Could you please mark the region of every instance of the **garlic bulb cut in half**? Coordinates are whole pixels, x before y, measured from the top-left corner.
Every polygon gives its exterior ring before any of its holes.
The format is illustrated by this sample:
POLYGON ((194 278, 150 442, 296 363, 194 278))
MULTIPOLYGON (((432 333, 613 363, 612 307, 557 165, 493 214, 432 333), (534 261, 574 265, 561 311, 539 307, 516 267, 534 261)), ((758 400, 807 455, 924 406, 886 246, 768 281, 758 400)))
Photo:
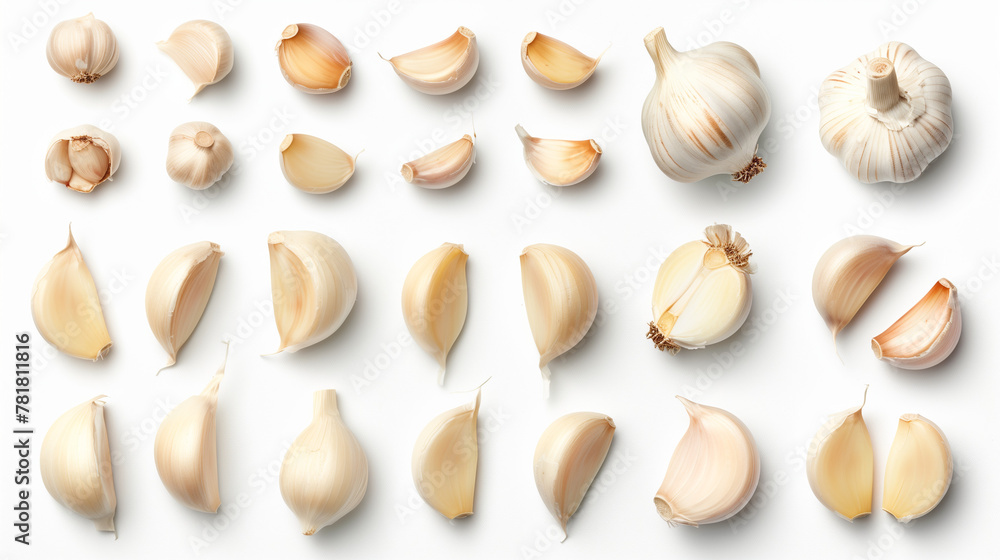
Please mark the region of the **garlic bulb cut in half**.
POLYGON ((338 91, 347 85, 351 76, 352 66, 348 51, 341 41, 321 27, 311 24, 300 23, 289 25, 284 29, 276 48, 280 68, 284 79, 296 89, 311 94, 324 94, 338 91))
POLYGON ((672 455, 665 477, 654 498, 657 513, 671 526, 685 525, 696 527, 725 520, 737 514, 751 499, 759 481, 760 471, 759 455, 753 436, 743 422, 725 410, 692 402, 682 397, 677 396, 688 412, 690 425, 672 455))
MULTIPOLYGON (((158 428, 154 443, 154 456, 157 472, 166 489, 177 501, 194 510, 214 514, 221 504, 219 493, 216 434, 216 418, 219 387, 224 375, 226 363, 226 359, 201 393, 185 400, 168 413, 158 428)), ((228 343, 225 357, 228 358, 228 343)))
POLYGON ((220 260, 224 254, 216 243, 203 241, 182 247, 167 255, 153 271, 146 289, 145 304, 147 319, 154 336, 168 355, 168 362, 164 368, 174 365, 178 353, 199 323, 213 291, 220 260))
POLYGON ((448 519, 464 518, 472 515, 478 464, 478 446, 477 421, 481 398, 481 389, 473 402, 447 411, 432 419, 419 434, 412 455, 412 476, 418 493, 424 501, 448 519))
POLYGON ((45 159, 45 168, 47 179, 60 183, 77 192, 89 193, 98 185, 110 179, 117 170, 121 160, 121 150, 117 138, 110 133, 90 125, 82 125, 59 132, 51 141, 45 159))
POLYGON ((727 42, 716 42, 691 51, 678 52, 670 45, 662 28, 657 28, 645 37, 645 47, 653 59, 656 72, 656 81, 644 104, 642 116, 642 129, 654 160, 662 172, 675 181, 695 182, 717 174, 730 174, 733 180, 746 183, 767 166, 756 154, 758 141, 770 117, 770 100, 753 56, 740 46, 727 42))
POLYGON ((595 58, 591 58, 568 44, 549 36, 536 32, 529 32, 523 40, 521 46, 521 61, 526 72, 533 81, 549 89, 564 90, 575 88, 588 80, 597 68, 603 53, 595 58))
POLYGON ((408 53, 386 59, 393 67, 398 76, 408 85, 419 92, 435 95, 449 94, 460 89, 470 81, 478 68, 479 54, 475 34, 466 27, 459 27, 455 33, 439 42, 408 53))
POLYGON ((818 96, 820 115, 820 137, 826 150, 841 160, 848 172, 865 184, 886 181, 901 183, 912 181, 924 171, 930 162, 945 151, 953 136, 951 84, 940 68, 922 58, 909 45, 891 41, 831 74, 823 83, 818 96))
POLYGON ((234 159, 233 149, 229 140, 212 124, 205 122, 189 122, 176 127, 172 132, 169 139, 166 167, 168 175, 173 180, 195 190, 201 190, 209 187, 218 181, 232 166, 234 159))
POLYGON ((313 535, 316 531, 334 523, 354 509, 361 501, 366 493, 368 481, 368 464, 366 456, 354 435, 343 422, 338 408, 336 390, 321 390, 313 393, 313 420, 295 439, 286 453, 279 472, 279 489, 285 503, 299 519, 304 535, 313 535))
POLYGON ((902 369, 914 370, 930 368, 940 363, 950 355, 957 345, 961 334, 962 324, 961 313, 957 288, 947 279, 941 278, 919 302, 884 332, 872 339, 872 348, 876 357, 902 369))
POLYGON ((907 523, 930 512, 940 503, 949 488, 953 474, 953 460, 947 438, 936 424, 918 414, 905 414, 900 417, 897 430, 887 458, 883 490, 882 509, 891 514, 900 522, 907 523))
POLYGON ((31 303, 32 318, 41 336, 56 349, 71 356, 94 361, 103 358, 110 352, 112 344, 105 321, 99 295, 94 281, 70 228, 67 246, 55 255, 42 269, 37 276, 32 290, 31 303))
POLYGON ((539 365, 543 383, 543 397, 548 398, 550 378, 549 363, 555 358, 573 348, 588 332, 596 316, 598 305, 598 292, 595 278, 586 263, 575 253, 560 246, 545 244, 535 244, 525 248, 520 257, 524 298, 530 329, 540 356, 539 365))
POLYGON ((335 145, 317 137, 304 134, 288 134, 279 146, 281 171, 288 182, 301 191, 313 194, 324 194, 337 190, 347 182, 354 174, 357 155, 351 156, 335 145))
POLYGON ((849 522, 871 513, 874 466, 873 451, 870 436, 862 414, 863 402, 860 406, 850 408, 829 417, 808 446, 806 463, 808 481, 813 492, 822 504, 849 522))
POLYGON ((750 275, 755 270, 750 260, 752 253, 746 240, 728 225, 716 224, 705 229, 706 240, 689 242, 674 250, 660 266, 654 286, 652 305, 654 321, 650 322, 647 337, 653 341, 656 348, 675 354, 682 349, 699 349, 726 339, 738 331, 748 317, 752 303, 752 285, 750 275))
POLYGON ((352 261, 344 248, 329 236, 309 231, 279 231, 270 234, 268 241, 271 269, 271 284, 275 319, 280 337, 280 345, 275 353, 296 351, 324 340, 335 332, 349 315, 357 297, 357 279, 352 261))
POLYGON ((45 488, 57 502, 81 516, 91 520, 99 531, 115 532, 114 519, 117 504, 114 486, 111 455, 105 422, 104 411, 106 396, 99 395, 71 409, 58 418, 49 428, 44 438, 39 459, 40 474, 45 488))
POLYGON ((157 43, 158 48, 172 59, 194 84, 195 90, 189 99, 193 98, 206 87, 219 82, 229 74, 234 64, 234 50, 230 36, 220 24, 205 20, 193 20, 182 24, 173 31, 168 39, 157 43))
POLYGON ((455 185, 465 177, 475 162, 475 136, 466 134, 461 138, 408 163, 402 165, 401 174, 405 181, 429 189, 441 189, 455 185))
POLYGON ((402 290, 402 309, 405 323, 410 333, 423 350, 435 358, 439 365, 438 383, 443 385, 447 355, 460 334, 466 319, 468 304, 468 290, 466 276, 466 266, 468 255, 460 244, 445 243, 419 259, 407 274, 402 290))
POLYGON ((52 69, 76 83, 93 83, 113 69, 118 62, 119 52, 116 38, 110 27, 104 22, 97 19, 91 13, 82 17, 63 21, 54 26, 48 40, 46 51, 47 60, 52 69))
POLYGON ((555 519, 559 522, 564 533, 563 541, 568 537, 567 524, 570 518, 578 509, 604 461, 610 448, 616 427, 611 417, 603 414, 591 412, 576 412, 558 418, 543 432, 536 446, 533 463, 535 483, 544 504, 555 519))
POLYGON ((525 162, 536 179, 546 184, 559 187, 575 185, 586 179, 597 169, 602 153, 600 145, 594 140, 567 140, 545 139, 532 137, 520 124, 515 129, 523 145, 525 162))

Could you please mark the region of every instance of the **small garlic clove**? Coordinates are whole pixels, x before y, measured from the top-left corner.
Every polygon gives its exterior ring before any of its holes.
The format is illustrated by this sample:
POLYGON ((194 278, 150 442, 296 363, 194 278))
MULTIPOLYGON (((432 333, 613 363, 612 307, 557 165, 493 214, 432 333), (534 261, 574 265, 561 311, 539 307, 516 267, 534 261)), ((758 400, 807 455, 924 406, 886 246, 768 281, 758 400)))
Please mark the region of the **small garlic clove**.
POLYGON ((461 138, 408 163, 402 165, 401 174, 406 182, 415 184, 428 189, 440 189, 452 186, 462 180, 470 170, 475 160, 475 137, 467 134, 461 138))
POLYGON ((301 191, 313 194, 324 194, 337 190, 347 182, 354 174, 357 155, 351 156, 333 144, 314 136, 303 134, 288 134, 279 146, 281 170, 288 182, 301 191))
POLYGON ((595 58, 591 58, 569 45, 552 37, 536 32, 529 32, 522 41, 521 50, 521 61, 526 72, 533 81, 549 89, 560 90, 572 89, 586 82, 595 71, 604 53, 595 58))
POLYGON ((117 170, 121 159, 120 144, 114 135, 90 125, 81 125, 60 132, 51 140, 45 159, 45 168, 47 179, 60 183, 77 192, 89 193, 98 185, 110 179, 117 170))
POLYGON ((477 421, 481 398, 481 389, 473 402, 447 411, 432 419, 419 434, 412 455, 412 474, 414 483, 421 498, 448 519, 464 518, 472 515, 478 464, 478 446, 477 421))
POLYGON ((949 488, 953 474, 953 459, 947 438, 936 424, 917 414, 905 414, 900 417, 897 430, 887 458, 884 481, 882 509, 891 514, 900 522, 907 523, 928 513, 940 503, 949 488))
POLYGON ((523 145, 525 162, 536 179, 546 184, 554 186, 570 186, 581 182, 587 178, 597 169, 602 153, 600 145, 594 140, 566 140, 544 139, 530 136, 520 124, 515 129, 523 145))
POLYGON ((197 121, 180 125, 172 131, 169 140, 166 166, 167 172, 171 179, 188 187, 197 190, 208 188, 219 180, 232 166, 234 159, 234 152, 230 142, 219 129, 210 123, 197 121))
POLYGON ((276 46, 276 50, 282 75, 295 89, 312 94, 324 94, 338 91, 346 86, 351 76, 352 66, 348 51, 340 40, 324 29, 316 25, 300 23, 287 26, 282 33, 282 37, 276 46))
POLYGON ((903 369, 916 370, 930 368, 940 363, 950 355, 957 345, 961 334, 962 324, 961 313, 957 288, 947 279, 941 278, 921 300, 885 331, 872 339, 872 348, 877 358, 903 369))
POLYGON ((50 34, 46 48, 46 57, 53 70, 77 83, 93 83, 112 70, 118 62, 119 52, 116 37, 107 23, 97 19, 91 13, 82 17, 63 21, 54 26, 50 34))
POLYGON ((819 501, 826 507, 848 521, 871 514, 874 467, 873 451, 870 436, 862 414, 864 403, 830 416, 808 446, 806 463, 808 480, 811 488, 819 501))
POLYGON ((393 67, 398 76, 413 89, 426 94, 439 95, 455 92, 470 82, 478 67, 479 61, 479 53, 475 34, 466 27, 459 27, 454 34, 439 42, 414 51, 386 59, 393 67))
POLYGON ((157 43, 158 48, 172 59, 194 84, 196 89, 191 96, 192 99, 206 87, 217 83, 226 77, 232 69, 234 61, 234 52, 231 38, 224 28, 218 24, 207 20, 193 20, 182 24, 173 31, 168 39, 157 43))

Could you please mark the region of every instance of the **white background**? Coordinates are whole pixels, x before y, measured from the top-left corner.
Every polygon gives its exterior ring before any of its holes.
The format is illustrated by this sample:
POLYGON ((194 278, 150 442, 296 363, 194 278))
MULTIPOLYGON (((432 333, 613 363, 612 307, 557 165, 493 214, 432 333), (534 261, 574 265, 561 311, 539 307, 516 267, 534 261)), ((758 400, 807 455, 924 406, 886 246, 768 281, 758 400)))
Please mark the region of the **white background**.
MULTIPOLYGON (((458 1, 404 2, 390 15, 385 2, 279 2, 176 1, 145 4, 68 1, 49 17, 40 2, 4 3, 2 22, 2 255, 3 357, 13 362, 13 332, 32 329, 28 294, 37 271, 64 245, 69 221, 100 289, 114 348, 107 360, 94 364, 57 354, 36 334, 32 410, 35 444, 31 547, 12 544, 13 451, 4 443, 3 552, 17 558, 180 558, 219 558, 250 554, 269 557, 699 557, 939 558, 984 556, 998 496, 996 421, 997 248, 996 244, 997 4, 965 1, 747 2, 514 1, 484 5, 458 1), (772 117, 760 143, 775 139, 765 174, 731 192, 724 176, 689 185, 667 180, 654 165, 640 131, 640 109, 655 75, 641 39, 659 24, 679 50, 712 40, 735 41, 755 55, 772 98, 772 117), (825 76, 887 40, 904 40, 947 73, 954 91, 955 137, 949 149, 916 182, 899 187, 858 184, 819 143, 816 92, 825 76), (733 224, 751 243, 757 264, 751 322, 732 341, 670 358, 644 339, 654 272, 665 254, 715 222, 733 224), (734 523, 671 530, 657 515, 651 501, 687 421, 677 393, 736 413, 754 432, 763 462, 759 494, 734 523), (323 343, 293 355, 260 358, 278 345, 269 303, 267 233, 280 229, 314 229, 341 241, 355 262, 360 285, 357 305, 340 331, 323 343), (336 387, 343 416, 364 447, 372 470, 367 496, 354 513, 307 539, 280 497, 275 476, 285 448, 310 420, 311 391, 336 387), (565 245, 587 260, 597 279, 604 311, 579 349, 553 364, 552 399, 541 401, 537 356, 523 309, 518 254, 536 241, 565 245), (37 475, 37 453, 45 430, 65 409, 105 392, 118 504, 118 540, 53 502, 37 475), (190 511, 171 499, 154 471, 152 438, 165 411, 202 388, 223 358, 222 338, 236 338, 220 395, 218 426, 222 512, 215 516, 190 511), (417 499, 409 471, 415 435, 431 417, 472 397, 461 393, 489 378, 480 415, 481 449, 475 516, 452 524, 417 499), (537 437, 555 417, 583 409, 612 415, 618 427, 608 459, 563 543, 533 484, 531 461, 537 437), (471 312, 451 356, 445 389, 435 386, 435 361, 406 339, 399 303, 402 282, 413 261, 445 240, 466 245, 471 312), (871 384, 865 413, 876 455, 875 514, 849 525, 817 503, 805 480, 803 449, 825 415, 858 404, 865 384, 871 384), (811 275, 819 255, 852 228, 907 243, 927 242, 898 263, 839 341, 840 362, 810 298, 811 275), (207 238, 226 251, 208 310, 175 367, 155 376, 166 357, 147 327, 143 301, 148 275, 163 256, 182 245, 207 238), (918 411, 940 425, 951 441, 957 466, 953 486, 936 511, 904 529, 880 509, 882 469, 899 414, 918 411), (941 366, 925 372, 901 372, 873 359, 868 341, 916 302, 940 276, 950 278, 962 292, 965 333, 955 354, 941 366), (340 93, 310 97, 281 79, 273 49, 282 27, 293 22, 319 23, 353 47, 351 83, 340 93), (42 158, 53 133, 84 122, 112 129, 124 153, 114 181, 85 196, 45 181, 42 158), (408 89, 376 52, 392 56, 445 38, 460 24, 476 31, 482 59, 475 81, 456 94, 435 98, 408 89), (49 69, 43 52, 54 22, 90 12, 111 25, 122 55, 114 71, 92 86, 75 85, 49 69), (171 128, 189 120, 210 120, 237 147, 237 169, 222 187, 199 194, 169 180, 163 166, 171 128), (235 41, 235 67, 229 76, 187 104, 191 83, 154 45, 185 20, 219 20, 235 41), (283 134, 312 133, 360 155, 355 177, 336 193, 313 197, 289 187, 279 171, 276 148, 283 134), (538 184, 522 163, 515 123, 542 137, 597 138, 606 149, 599 169, 586 183, 561 191, 538 184), (589 84, 568 92, 547 91, 526 78, 517 54, 522 37, 531 30, 554 35, 593 55, 612 45, 589 84), (401 162, 473 129, 455 106, 475 112, 478 162, 462 184, 436 193, 393 181, 401 162), (746 350, 736 359, 727 353, 735 340, 746 350)), ((3 424, 12 427, 13 378, 5 376, 3 424)))

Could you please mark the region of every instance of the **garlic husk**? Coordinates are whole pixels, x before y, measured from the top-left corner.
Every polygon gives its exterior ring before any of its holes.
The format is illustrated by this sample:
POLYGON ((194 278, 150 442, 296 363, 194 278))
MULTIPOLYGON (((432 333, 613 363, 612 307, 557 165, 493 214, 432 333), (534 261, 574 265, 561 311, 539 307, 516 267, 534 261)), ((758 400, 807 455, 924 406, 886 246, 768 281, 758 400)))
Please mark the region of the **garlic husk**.
POLYGON ((286 504, 299 519, 304 535, 311 535, 323 527, 333 524, 356 507, 364 497, 368 482, 368 464, 366 456, 354 435, 343 422, 337 404, 336 390, 321 390, 313 393, 313 420, 295 439, 286 453, 279 472, 279 489, 286 504))
POLYGON ((570 518, 578 509, 604 461, 611 445, 616 426, 611 417, 603 414, 591 412, 576 412, 560 417, 546 428, 536 446, 533 463, 534 477, 537 489, 547 509, 560 524, 564 534, 563 540, 568 537, 567 524, 570 518))
POLYGON ((402 309, 405 323, 410 333, 423 350, 435 358, 439 365, 438 383, 443 384, 447 358, 450 350, 460 334, 466 319, 468 304, 468 291, 466 275, 466 265, 468 258, 461 245, 445 243, 439 247, 420 258, 412 267, 405 279, 402 292, 402 309))
POLYGON ((171 179, 195 190, 205 189, 217 182, 233 166, 234 154, 230 141, 211 123, 195 121, 180 125, 173 130, 169 139, 166 168, 171 179))
POLYGON ((341 41, 324 29, 316 25, 300 23, 287 26, 282 33, 282 37, 275 46, 282 75, 295 89, 311 94, 324 94, 338 91, 347 85, 351 76, 352 66, 348 51, 341 41))
POLYGON ((947 438, 936 424, 918 414, 903 414, 899 420, 897 430, 887 458, 883 489, 882 509, 891 514, 900 522, 907 523, 928 513, 940 503, 949 488, 953 474, 953 459, 947 438))
POLYGON ((525 248, 520 257, 524 298, 530 329, 540 356, 539 365, 543 383, 543 397, 548 398, 550 379, 549 363, 555 358, 573 348, 588 332, 596 316, 598 305, 598 292, 595 278, 589 267, 576 253, 559 246, 547 244, 535 244, 525 248))
POLYGON ((665 175, 678 182, 695 182, 717 174, 731 174, 734 181, 747 182, 767 167, 756 154, 758 140, 770 117, 770 100, 753 56, 740 46, 727 42, 716 42, 688 52, 678 52, 668 43, 663 28, 657 28, 645 37, 645 45, 654 62, 656 81, 644 104, 642 116, 642 129, 654 160, 665 175))
POLYGON ((99 531, 115 532, 114 521, 116 502, 110 450, 105 422, 104 411, 106 396, 99 395, 71 409, 62 415, 50 426, 44 438, 39 459, 40 474, 45 488, 58 503, 93 522, 99 531))
POLYGON ((296 351, 319 342, 333 334, 349 315, 357 297, 357 279, 353 264, 345 249, 333 239, 320 233, 308 231, 280 231, 270 234, 268 240, 271 268, 271 284, 275 319, 281 342, 275 353, 296 351))
POLYGON ((525 71, 532 80, 548 89, 561 90, 572 89, 584 83, 592 76, 603 55, 592 58, 564 42, 549 36, 536 32, 529 32, 523 40, 521 47, 521 60, 525 71))
POLYGON ((473 402, 447 411, 437 416, 428 423, 418 436, 412 455, 412 476, 419 495, 428 504, 448 519, 464 518, 472 515, 478 464, 478 446, 477 421, 481 398, 481 389, 473 402))
POLYGON ((822 504, 849 522, 871 513, 874 466, 873 452, 870 436, 862 414, 863 403, 830 416, 811 441, 807 450, 807 476, 811 489, 822 504))
POLYGON ((462 180, 468 173, 475 161, 475 136, 466 134, 461 138, 408 163, 402 165, 401 174, 406 182, 430 189, 440 189, 452 186, 462 180))
POLYGON ((940 68, 922 58, 909 45, 890 41, 825 78, 819 93, 820 135, 824 147, 841 161, 849 172, 864 184, 885 181, 900 183, 915 180, 937 156, 945 151, 953 136, 951 84, 940 68))
POLYGON ((203 241, 181 247, 167 255, 155 268, 147 285, 145 297, 145 306, 148 323, 155 337, 168 356, 168 362, 164 368, 174 365, 179 351, 186 342, 198 324, 212 294, 221 258, 224 254, 216 243, 203 241))
POLYGON ((96 19, 91 13, 82 17, 63 21, 54 26, 48 40, 46 51, 47 60, 53 70, 77 83, 93 83, 113 69, 118 62, 119 52, 116 37, 106 22, 96 19))
POLYGON ((877 358, 903 369, 916 370, 930 368, 940 363, 950 355, 957 345, 961 334, 962 324, 961 313, 957 288, 947 279, 941 278, 919 302, 885 331, 872 339, 872 348, 877 358))
POLYGON ((217 83, 226 77, 232 69, 234 61, 234 52, 231 38, 224 28, 218 24, 207 20, 193 20, 182 24, 173 31, 168 39, 157 43, 158 48, 172 59, 194 84, 196 89, 191 96, 192 99, 207 86, 217 83))
POLYGON ((42 269, 37 276, 32 290, 31 303, 32 318, 41 336, 56 349, 71 356, 94 361, 103 358, 110 352, 112 344, 104 318, 99 295, 94 281, 70 228, 67 246, 55 255, 42 269))
POLYGON ((386 59, 393 67, 398 76, 408 85, 419 92, 435 95, 447 94, 459 90, 471 80, 477 70, 479 62, 479 53, 475 34, 466 27, 459 27, 455 33, 441 41, 417 50, 386 59))
POLYGON ((80 125, 60 132, 51 140, 45 159, 45 171, 48 179, 62 184, 73 190, 84 193, 89 193, 98 185, 110 179, 117 170, 121 159, 121 150, 117 138, 110 133, 90 125, 80 125))
POLYGON ((354 174, 357 155, 351 156, 335 145, 317 137, 304 134, 288 134, 279 146, 279 160, 282 172, 288 182, 301 191, 313 194, 324 194, 337 190, 347 182, 354 174))
POLYGON ((581 182, 590 176, 597 168, 603 152, 599 144, 594 140, 568 140, 546 139, 532 137, 520 124, 515 129, 522 143, 525 161, 529 169, 536 179, 546 184, 554 186, 570 186, 581 182))

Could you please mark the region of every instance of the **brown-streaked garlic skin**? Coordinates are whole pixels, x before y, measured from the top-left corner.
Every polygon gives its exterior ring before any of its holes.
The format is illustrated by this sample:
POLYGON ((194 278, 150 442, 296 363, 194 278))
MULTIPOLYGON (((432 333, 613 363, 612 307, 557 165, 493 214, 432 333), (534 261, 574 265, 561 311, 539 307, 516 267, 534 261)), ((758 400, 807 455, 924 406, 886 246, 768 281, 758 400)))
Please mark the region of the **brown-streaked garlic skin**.
POLYGON ((168 175, 173 180, 195 190, 203 190, 215 184, 232 166, 234 159, 233 145, 218 128, 207 122, 196 121, 180 125, 172 131, 169 140, 166 167, 168 175))
POLYGON ((565 42, 537 32, 529 32, 523 40, 521 47, 521 59, 524 70, 533 81, 549 89, 558 90, 568 90, 583 84, 593 75, 604 53, 593 59, 565 42))
POLYGON ((885 331, 872 339, 872 349, 877 358, 902 369, 917 370, 929 368, 939 364, 951 354, 958 344, 962 329, 962 318, 957 288, 947 279, 941 278, 920 301, 885 331))
POLYGON ((196 88, 189 99, 193 98, 206 87, 219 82, 229 74, 234 64, 234 51, 231 38, 222 26, 214 22, 206 20, 192 20, 182 24, 173 31, 167 40, 156 43, 157 47, 171 58, 193 83, 196 88))
POLYGON ((72 190, 83 193, 91 193, 96 186, 110 179, 117 170, 121 160, 121 150, 117 138, 112 134, 91 125, 80 125, 60 132, 51 140, 45 159, 45 172, 49 180, 60 183, 72 190))
POLYGON ((432 95, 442 95, 452 93, 459 90, 471 81, 478 67, 480 57, 475 34, 467 27, 459 27, 456 32, 444 40, 410 52, 386 59, 393 67, 398 76, 409 86, 420 92, 432 95))
POLYGON ((63 21, 54 26, 50 34, 46 48, 46 57, 53 70, 77 83, 93 83, 111 71, 118 62, 119 52, 116 37, 106 22, 97 19, 90 13, 82 17, 63 21))
POLYGON ((296 89, 311 94, 324 94, 338 91, 347 85, 351 77, 352 65, 348 51, 341 41, 331 33, 316 25, 303 23, 289 25, 284 29, 276 47, 279 64, 282 74, 286 81, 296 89))

